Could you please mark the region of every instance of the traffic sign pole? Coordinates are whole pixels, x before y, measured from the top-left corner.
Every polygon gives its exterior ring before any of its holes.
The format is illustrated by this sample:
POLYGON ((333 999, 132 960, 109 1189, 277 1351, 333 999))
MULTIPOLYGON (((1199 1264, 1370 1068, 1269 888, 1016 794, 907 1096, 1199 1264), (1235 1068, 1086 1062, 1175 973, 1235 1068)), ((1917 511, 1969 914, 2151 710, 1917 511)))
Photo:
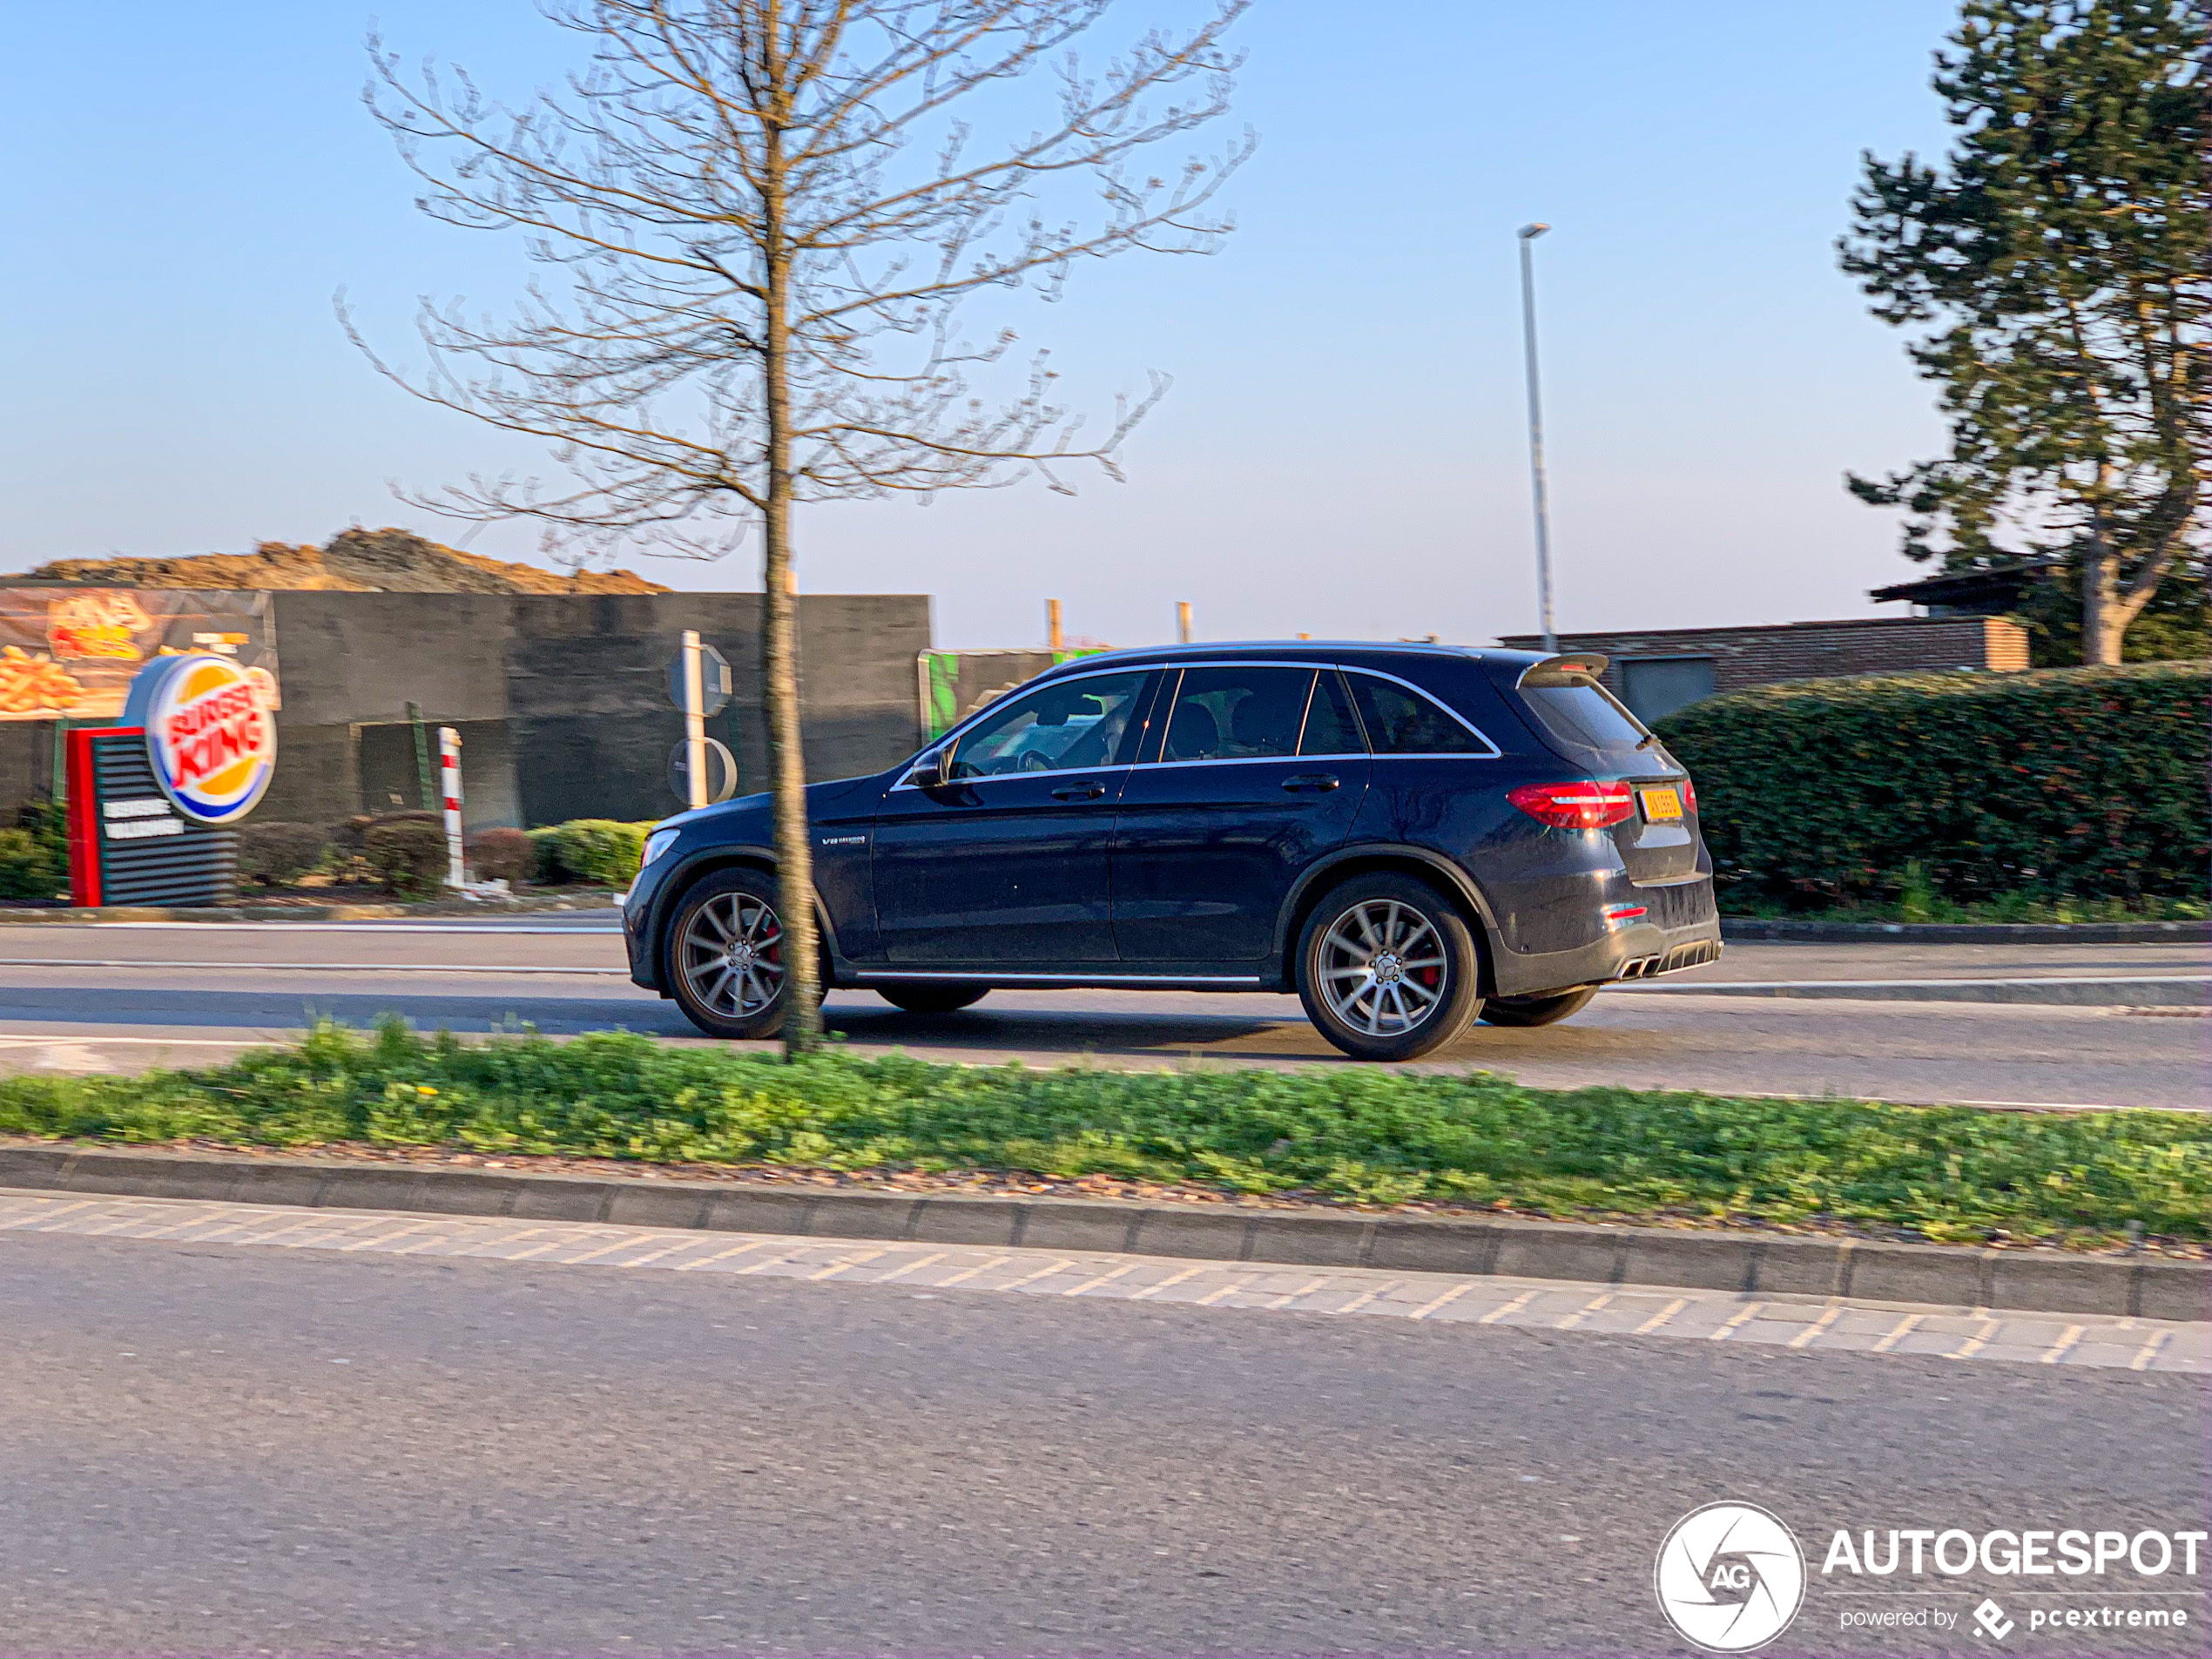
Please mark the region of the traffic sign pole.
POLYGON ((695 631, 685 631, 682 637, 684 696, 689 806, 695 811, 708 805, 703 671, 700 634, 695 631))

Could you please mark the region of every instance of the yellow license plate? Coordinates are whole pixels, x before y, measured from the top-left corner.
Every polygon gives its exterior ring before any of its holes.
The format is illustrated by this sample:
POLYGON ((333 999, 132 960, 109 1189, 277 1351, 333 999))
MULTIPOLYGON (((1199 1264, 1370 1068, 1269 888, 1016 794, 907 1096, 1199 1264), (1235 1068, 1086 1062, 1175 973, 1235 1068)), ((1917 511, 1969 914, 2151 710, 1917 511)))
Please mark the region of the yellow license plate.
POLYGON ((1684 814, 1680 792, 1673 787, 1643 788, 1639 792, 1643 813, 1647 820, 1680 819, 1684 814))

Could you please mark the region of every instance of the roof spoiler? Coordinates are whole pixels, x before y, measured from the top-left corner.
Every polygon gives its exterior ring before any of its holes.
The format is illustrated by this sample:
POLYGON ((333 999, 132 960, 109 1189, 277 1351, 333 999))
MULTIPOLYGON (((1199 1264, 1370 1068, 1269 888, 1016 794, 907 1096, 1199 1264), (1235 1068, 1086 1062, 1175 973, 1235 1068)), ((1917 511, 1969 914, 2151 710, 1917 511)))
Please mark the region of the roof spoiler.
POLYGON ((1517 688, 1561 687, 1588 685, 1602 678, 1609 659, 1602 654, 1580 651, 1547 657, 1529 664, 1515 681, 1517 688))

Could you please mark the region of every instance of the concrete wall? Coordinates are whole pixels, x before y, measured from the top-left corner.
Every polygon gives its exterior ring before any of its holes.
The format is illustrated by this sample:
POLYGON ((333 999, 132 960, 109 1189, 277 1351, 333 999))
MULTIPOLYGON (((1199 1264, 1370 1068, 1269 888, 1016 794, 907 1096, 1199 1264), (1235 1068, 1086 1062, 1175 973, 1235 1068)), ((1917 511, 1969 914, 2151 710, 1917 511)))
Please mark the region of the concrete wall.
MULTIPOLYGON (((731 706, 707 724, 738 759, 740 792, 766 786, 759 664, 759 595, 745 593, 566 596, 300 591, 274 594, 275 636, 283 697, 277 775, 258 817, 328 825, 362 811, 415 804, 408 703, 416 703, 429 726, 453 723, 462 729, 465 815, 470 826, 546 824, 583 815, 652 819, 681 808, 667 785, 668 753, 683 735, 683 718, 668 702, 666 672, 685 629, 696 629, 731 660, 736 685, 731 706)), ((915 658, 929 645, 929 603, 926 596, 810 596, 800 598, 803 739, 811 778, 850 776, 887 768, 921 744, 915 658)), ((45 794, 51 775, 51 728, 44 723, 0 724, 0 809, 45 794)))
MULTIPOLYGON (((753 594, 551 596, 298 592, 276 595, 276 633, 284 695, 278 778, 260 812, 265 817, 326 823, 389 801, 363 802, 361 726, 406 721, 411 699, 428 723, 462 725, 464 792, 471 823, 539 825, 585 815, 649 819, 679 809, 666 781, 670 749, 683 738, 683 718, 667 700, 666 672, 685 629, 695 628, 731 660, 735 685, 731 706, 708 724, 738 758, 740 792, 765 786, 766 768, 759 660, 759 596, 753 594), (503 725, 505 766, 494 730, 467 741, 471 723, 503 725)), ((924 596, 803 596, 799 602, 803 739, 811 778, 833 778, 882 770, 920 745, 915 656, 929 644, 929 603, 924 596)))
MULTIPOLYGON (((2029 666, 2027 635, 2019 625, 1998 617, 1963 617, 1797 623, 1765 626, 1562 634, 1557 637, 1560 650, 1603 652, 1610 659, 1605 682, 1618 695, 1623 691, 1622 664, 1636 660, 1710 659, 1714 692, 1804 678, 1973 668, 1993 671, 2019 671, 2029 666)), ((1541 650, 1541 636, 1503 637, 1501 644, 1516 650, 1541 650)))

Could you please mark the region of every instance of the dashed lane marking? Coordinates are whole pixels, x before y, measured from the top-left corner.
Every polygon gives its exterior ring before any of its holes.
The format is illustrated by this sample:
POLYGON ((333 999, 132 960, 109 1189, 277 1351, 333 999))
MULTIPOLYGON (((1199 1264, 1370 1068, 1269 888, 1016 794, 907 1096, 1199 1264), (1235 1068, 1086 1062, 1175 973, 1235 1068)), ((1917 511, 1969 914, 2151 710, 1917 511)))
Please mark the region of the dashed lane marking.
POLYGON ((1237 1311, 1369 1315, 1431 1325, 1506 1325, 1593 1340, 1721 1340, 1795 1350, 1820 1364, 1836 1353, 1917 1354, 1979 1364, 2028 1363, 2154 1372, 2212 1373, 2212 1325, 2130 1318, 1998 1313, 1987 1309, 1921 1308, 1827 1298, 1750 1298, 1737 1292, 1345 1268, 1259 1269, 1253 1264, 1082 1252, 785 1237, 471 1217, 13 1191, 0 1194, 0 1250, 37 1232, 101 1238, 108 1246, 219 1244, 226 1249, 455 1258, 551 1270, 576 1266, 776 1278, 829 1287, 881 1285, 925 1295, 960 1288, 980 1295, 1009 1291, 1117 1301, 1166 1300, 1219 1314, 1237 1311))

